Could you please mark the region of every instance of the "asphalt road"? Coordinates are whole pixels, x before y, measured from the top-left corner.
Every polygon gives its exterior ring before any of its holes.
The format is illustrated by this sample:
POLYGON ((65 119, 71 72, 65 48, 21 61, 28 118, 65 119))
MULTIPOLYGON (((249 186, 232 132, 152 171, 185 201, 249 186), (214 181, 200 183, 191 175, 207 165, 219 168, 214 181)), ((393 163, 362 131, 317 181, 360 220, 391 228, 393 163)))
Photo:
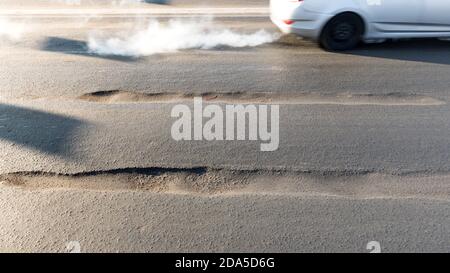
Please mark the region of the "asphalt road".
MULTIPOLYGON (((194 49, 134 58, 93 54, 86 49, 91 32, 116 33, 135 27, 137 21, 192 16, 192 11, 178 10, 179 14, 146 14, 137 19, 114 14, 116 9, 102 3, 94 7, 98 12, 88 19, 70 14, 61 19, 49 15, 12 17, 13 22, 26 22, 27 28, 20 39, 3 39, 0 43, 0 154, 0 174, 20 173, 17 184, 1 175, 0 251, 64 251, 67 241, 79 241, 84 251, 276 251, 367 252, 366 245, 369 241, 380 241, 384 251, 417 252, 450 251, 449 185, 447 175, 450 170, 449 78, 450 44, 444 41, 406 41, 367 45, 346 53, 325 52, 313 43, 292 37, 284 37, 257 47, 222 47, 209 50, 194 49), (81 100, 82 95, 120 89, 128 94, 219 93, 249 96, 263 93, 274 98, 304 96, 290 103, 280 105, 280 146, 276 152, 261 152, 257 141, 174 141, 169 131, 174 122, 169 113, 176 102, 157 103, 150 101, 103 103, 81 100), (49 175, 113 175, 135 171, 153 176, 153 168, 161 168, 163 174, 201 169, 228 185, 240 180, 209 173, 218 170, 242 171, 247 175, 257 174, 261 177, 252 182, 257 191, 228 190, 214 193, 169 191, 90 188, 83 184, 73 187, 63 181, 59 186, 31 187, 22 183, 21 176, 33 176, 46 182, 49 175), (271 181, 275 184, 289 177, 295 185, 305 183, 305 175, 310 175, 324 188, 315 193, 296 188, 293 193, 261 190, 266 173, 274 175, 271 181), (364 183, 390 185, 381 195, 372 186, 363 195, 355 194, 364 183), (336 195, 336 182, 358 180, 342 187, 353 194, 336 195)), ((216 15, 211 27, 230 29, 239 33, 252 33, 261 29, 277 34, 266 15, 255 12, 248 16, 229 12, 216 15)), ((8 9, 37 9, 26 1, 3 2, 8 9)), ((243 8, 242 4, 217 1, 217 7, 243 8)), ((246 1, 245 7, 264 8, 262 1, 246 1)), ((195 7, 198 2, 178 4, 167 8, 195 7)), ((95 179, 103 183, 115 179, 101 176, 95 179)), ((53 3, 45 8, 59 9, 65 6, 53 3)), ((206 178, 206 187, 217 180, 206 178)))

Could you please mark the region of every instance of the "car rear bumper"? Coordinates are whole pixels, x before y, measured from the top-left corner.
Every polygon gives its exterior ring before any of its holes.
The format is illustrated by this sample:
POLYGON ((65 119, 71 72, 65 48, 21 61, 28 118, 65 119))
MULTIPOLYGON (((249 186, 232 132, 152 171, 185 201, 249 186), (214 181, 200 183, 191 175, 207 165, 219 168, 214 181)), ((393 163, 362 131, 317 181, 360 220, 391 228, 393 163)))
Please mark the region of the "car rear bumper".
POLYGON ((318 40, 320 36, 321 30, 323 23, 318 21, 295 21, 291 24, 287 24, 282 20, 271 17, 273 22, 283 33, 290 34, 295 34, 309 39, 318 40))
POLYGON ((284 33, 291 33, 315 40, 319 39, 322 29, 325 25, 333 16, 332 14, 320 13, 307 10, 302 7, 302 4, 295 4, 289 3, 284 5, 276 4, 272 4, 271 11, 271 21, 284 33), (287 20, 291 22, 286 23, 287 20))

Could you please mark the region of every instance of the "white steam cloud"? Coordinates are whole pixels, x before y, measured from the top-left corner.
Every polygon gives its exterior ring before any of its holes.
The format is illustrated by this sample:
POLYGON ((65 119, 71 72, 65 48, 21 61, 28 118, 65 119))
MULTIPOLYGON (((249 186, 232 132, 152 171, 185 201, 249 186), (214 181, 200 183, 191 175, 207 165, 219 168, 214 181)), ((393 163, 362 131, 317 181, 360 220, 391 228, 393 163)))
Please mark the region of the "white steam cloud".
POLYGON ((69 5, 81 5, 81 0, 51 0, 51 2, 60 3, 66 4, 69 5))
POLYGON ((20 39, 25 30, 25 25, 21 23, 19 23, 13 22, 5 18, 0 18, 0 38, 3 39, 7 39, 15 41, 20 39))
POLYGON ((112 55, 132 57, 138 57, 147 56, 160 53, 171 53, 186 49, 211 49, 219 47, 252 47, 272 42, 278 38, 278 34, 273 34, 263 30, 258 31, 250 34, 238 33, 229 29, 218 28, 214 27, 211 19, 196 21, 178 19, 180 20, 172 20, 165 24, 158 21, 152 21, 142 28, 125 34, 109 37, 94 35, 90 35, 88 42, 88 46, 90 53, 102 55, 112 55))

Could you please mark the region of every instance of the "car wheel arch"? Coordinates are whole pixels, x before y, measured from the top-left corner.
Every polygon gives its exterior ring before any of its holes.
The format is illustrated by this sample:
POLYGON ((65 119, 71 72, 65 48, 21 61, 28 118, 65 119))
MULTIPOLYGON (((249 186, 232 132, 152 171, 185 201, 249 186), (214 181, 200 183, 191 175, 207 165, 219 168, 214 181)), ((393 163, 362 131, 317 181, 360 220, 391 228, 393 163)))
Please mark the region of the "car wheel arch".
POLYGON ((327 25, 335 18, 343 15, 350 14, 355 16, 358 17, 362 24, 363 28, 363 35, 366 34, 367 31, 369 26, 363 15, 355 11, 342 11, 337 13, 327 21, 324 23, 321 29, 321 33, 322 33, 327 25))
POLYGON ((367 30, 366 22, 362 16, 355 12, 343 11, 344 12, 337 13, 333 16, 325 23, 320 32, 318 41, 321 46, 327 50, 338 51, 348 50, 354 48, 358 43, 362 41, 367 30), (337 39, 333 38, 334 33, 332 34, 334 26, 337 22, 345 22, 345 20, 349 20, 350 24, 356 24, 358 27, 354 28, 355 32, 352 36, 348 36, 347 38, 337 39))

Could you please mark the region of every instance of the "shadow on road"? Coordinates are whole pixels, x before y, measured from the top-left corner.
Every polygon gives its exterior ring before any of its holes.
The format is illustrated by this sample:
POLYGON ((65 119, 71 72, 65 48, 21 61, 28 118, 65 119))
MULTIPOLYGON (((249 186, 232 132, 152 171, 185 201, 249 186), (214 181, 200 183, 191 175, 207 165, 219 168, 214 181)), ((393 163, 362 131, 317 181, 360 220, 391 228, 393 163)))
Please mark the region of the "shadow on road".
POLYGON ((396 60, 411 61, 428 63, 450 65, 450 41, 443 41, 435 39, 414 39, 412 40, 407 40, 393 41, 377 44, 366 44, 354 50, 342 53, 345 54, 368 57, 372 57, 396 60))
POLYGON ((71 150, 71 142, 70 138, 75 130, 84 124, 85 122, 72 118, 56 114, 35 110, 25 108, 17 106, 2 104, 0 102, 0 139, 15 143, 15 144, 43 152, 47 154, 51 154, 69 157, 71 150))
POLYGON ((129 57, 112 55, 100 55, 89 52, 87 43, 84 41, 62 38, 58 37, 47 37, 41 44, 40 49, 44 51, 61 53, 65 54, 78 55, 105 59, 118 61, 125 62, 133 62, 138 61, 138 58, 129 57))

